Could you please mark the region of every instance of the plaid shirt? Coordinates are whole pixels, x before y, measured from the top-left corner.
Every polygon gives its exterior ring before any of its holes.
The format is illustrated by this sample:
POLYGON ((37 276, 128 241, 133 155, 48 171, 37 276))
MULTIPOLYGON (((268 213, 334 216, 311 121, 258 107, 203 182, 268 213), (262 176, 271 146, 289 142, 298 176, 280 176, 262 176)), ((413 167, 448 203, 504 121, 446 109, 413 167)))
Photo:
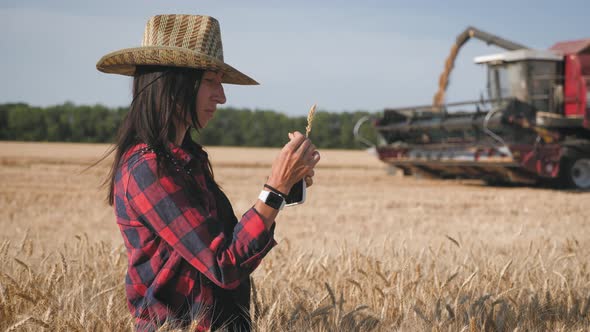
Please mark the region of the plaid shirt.
POLYGON ((152 330, 167 320, 188 324, 193 319, 199 319, 198 330, 206 330, 216 324, 213 312, 221 305, 218 294, 236 292, 242 287, 241 295, 248 297, 245 304, 249 305, 249 276, 276 243, 273 236, 274 226, 267 231, 260 216, 254 208, 249 209, 238 223, 224 194, 229 211, 218 211, 215 194, 207 185, 203 169, 206 165, 206 153, 197 145, 201 156, 195 156, 184 142, 182 147, 171 145, 175 169, 158 175, 155 153, 144 144, 138 144, 125 153, 116 176, 114 209, 128 254, 128 271, 126 277, 126 291, 129 309, 136 320, 137 330, 152 330), (198 188, 199 203, 195 203, 195 191, 188 190, 181 185, 189 176, 198 188), (226 219, 220 221, 221 214, 226 219))

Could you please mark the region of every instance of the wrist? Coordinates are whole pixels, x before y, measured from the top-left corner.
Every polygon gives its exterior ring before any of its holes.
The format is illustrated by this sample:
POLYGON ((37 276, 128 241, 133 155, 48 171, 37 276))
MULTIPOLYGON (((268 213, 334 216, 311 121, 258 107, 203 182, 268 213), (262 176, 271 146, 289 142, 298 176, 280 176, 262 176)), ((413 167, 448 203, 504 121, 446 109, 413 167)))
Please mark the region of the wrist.
POLYGON ((264 223, 267 230, 271 229, 272 226, 275 222, 275 220, 279 212, 279 210, 274 209, 267 205, 263 202, 259 200, 256 200, 258 201, 254 204, 254 208, 258 213, 261 217, 264 223))
POLYGON ((287 192, 281 191, 274 187, 268 184, 264 184, 264 186, 265 190, 269 190, 279 195, 284 198, 286 198, 288 194, 287 192))
POLYGON ((268 189, 272 190, 286 197, 291 188, 291 186, 286 185, 288 184, 283 184, 278 181, 273 181, 272 179, 268 179, 268 180, 265 185, 269 187, 268 189))

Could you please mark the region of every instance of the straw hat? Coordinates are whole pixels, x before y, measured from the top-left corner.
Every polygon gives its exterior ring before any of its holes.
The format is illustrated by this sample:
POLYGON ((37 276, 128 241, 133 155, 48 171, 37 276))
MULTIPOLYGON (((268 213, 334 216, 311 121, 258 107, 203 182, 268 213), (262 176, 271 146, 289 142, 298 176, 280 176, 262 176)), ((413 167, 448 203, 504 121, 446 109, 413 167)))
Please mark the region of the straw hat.
POLYGON ((257 82, 224 62, 219 22, 214 18, 208 16, 194 15, 157 15, 149 19, 146 26, 142 43, 140 47, 124 49, 109 53, 101 58, 96 65, 97 69, 102 72, 133 76, 137 65, 151 65, 196 68, 223 72, 223 83, 246 85, 255 85, 257 82))

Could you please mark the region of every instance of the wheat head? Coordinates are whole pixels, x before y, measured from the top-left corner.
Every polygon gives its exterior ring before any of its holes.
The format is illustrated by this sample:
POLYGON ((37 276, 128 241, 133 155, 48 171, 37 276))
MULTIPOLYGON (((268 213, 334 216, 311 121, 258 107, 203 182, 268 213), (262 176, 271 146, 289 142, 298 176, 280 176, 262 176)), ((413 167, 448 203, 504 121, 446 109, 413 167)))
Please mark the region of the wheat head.
POLYGON ((309 137, 310 132, 311 132, 313 120, 314 116, 315 116, 316 104, 314 104, 310 109, 309 114, 308 112, 306 131, 306 137, 309 137))

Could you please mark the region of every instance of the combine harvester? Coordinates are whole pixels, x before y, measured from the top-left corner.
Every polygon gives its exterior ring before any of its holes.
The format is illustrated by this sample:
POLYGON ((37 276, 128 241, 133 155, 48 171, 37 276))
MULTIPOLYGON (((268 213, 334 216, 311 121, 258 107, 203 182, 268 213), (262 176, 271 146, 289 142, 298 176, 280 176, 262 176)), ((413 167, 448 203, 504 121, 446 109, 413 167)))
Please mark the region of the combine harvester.
POLYGON ((590 189, 590 39, 555 43, 549 50, 534 50, 474 28, 469 27, 457 37, 439 80, 439 90, 434 97, 432 105, 385 110, 381 118, 362 118, 355 126, 354 133, 357 139, 366 144, 373 144, 358 134, 363 123, 370 119, 381 138, 381 143, 374 147, 381 160, 402 170, 405 175, 420 174, 438 178, 468 178, 481 179, 492 184, 554 182, 568 187, 586 190, 590 189), (487 65, 487 99, 443 104, 450 73, 459 50, 471 38, 476 38, 505 49, 505 53, 477 57, 474 62, 487 65))

